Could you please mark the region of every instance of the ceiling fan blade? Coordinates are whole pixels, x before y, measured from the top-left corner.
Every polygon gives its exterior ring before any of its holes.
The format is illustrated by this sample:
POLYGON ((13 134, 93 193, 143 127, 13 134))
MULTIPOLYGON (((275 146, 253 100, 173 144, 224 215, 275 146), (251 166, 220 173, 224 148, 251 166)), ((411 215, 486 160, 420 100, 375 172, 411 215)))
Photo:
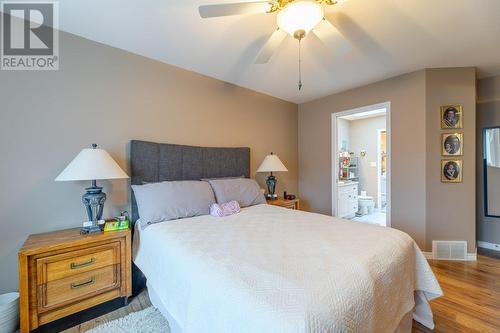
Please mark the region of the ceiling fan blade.
POLYGON ((265 13, 271 10, 272 6, 272 1, 258 1, 254 2, 249 2, 235 3, 223 4, 205 5, 199 6, 199 12, 201 17, 204 18, 217 17, 235 15, 248 14, 265 13))
POLYGON ((279 28, 275 30, 261 50, 255 62, 257 64, 264 64, 268 62, 286 37, 287 37, 287 33, 279 28))
POLYGON ((345 38, 331 22, 325 18, 313 29, 313 33, 326 45, 332 50, 336 53, 344 54, 348 52, 352 47, 351 43, 345 38))

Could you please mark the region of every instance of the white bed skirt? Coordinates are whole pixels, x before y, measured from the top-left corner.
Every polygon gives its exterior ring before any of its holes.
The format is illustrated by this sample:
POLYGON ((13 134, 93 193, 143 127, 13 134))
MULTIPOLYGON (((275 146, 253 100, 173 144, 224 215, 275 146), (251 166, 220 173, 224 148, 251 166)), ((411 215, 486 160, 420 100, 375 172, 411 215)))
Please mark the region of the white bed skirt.
MULTIPOLYGON (((170 314, 160 299, 160 298, 156 293, 153 288, 148 282, 147 285, 147 289, 149 296, 151 302, 154 307, 159 310, 162 314, 167 320, 169 324, 170 329, 170 333, 183 333, 177 322, 170 314)), ((401 332, 397 332, 395 333, 399 333, 401 332)))
MULTIPOLYGON (((147 288, 150 300, 153 306, 158 309, 167 320, 169 324, 170 329, 170 333, 184 333, 180 327, 177 322, 170 314, 166 307, 161 300, 154 290, 154 288, 147 282, 147 288)), ((412 329, 413 317, 413 310, 405 315, 401 320, 400 323, 394 332, 395 333, 411 333, 412 329)))

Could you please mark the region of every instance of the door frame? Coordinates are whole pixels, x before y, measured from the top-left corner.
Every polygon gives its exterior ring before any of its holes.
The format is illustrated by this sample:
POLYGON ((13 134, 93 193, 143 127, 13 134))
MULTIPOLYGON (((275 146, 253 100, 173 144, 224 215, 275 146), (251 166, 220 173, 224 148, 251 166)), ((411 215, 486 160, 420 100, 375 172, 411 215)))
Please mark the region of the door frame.
POLYGON ((339 135, 337 127, 338 122, 337 118, 358 113, 371 111, 384 108, 386 109, 386 145, 387 151, 386 194, 386 199, 387 203, 386 210, 386 226, 391 227, 391 162, 392 158, 391 153, 391 101, 385 102, 337 112, 333 112, 331 115, 331 161, 331 198, 332 216, 336 216, 337 210, 338 210, 337 203, 338 180, 339 166, 339 149, 338 147, 339 135))
MULTIPOLYGON (((387 143, 387 133, 386 129, 378 129, 377 132, 377 207, 380 211, 382 202, 381 197, 381 173, 382 169, 381 164, 382 159, 381 144, 381 135, 384 131, 386 134, 386 145, 387 143)), ((386 175, 386 182, 387 180, 387 173, 386 175)))

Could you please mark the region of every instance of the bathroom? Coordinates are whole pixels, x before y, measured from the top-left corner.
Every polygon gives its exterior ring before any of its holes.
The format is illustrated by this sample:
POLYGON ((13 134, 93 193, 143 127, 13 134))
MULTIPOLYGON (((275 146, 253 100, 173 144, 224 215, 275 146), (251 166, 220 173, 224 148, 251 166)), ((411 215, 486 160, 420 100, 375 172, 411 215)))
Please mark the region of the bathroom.
POLYGON ((337 194, 336 216, 356 221, 384 226, 388 225, 387 220, 387 208, 388 204, 387 187, 388 165, 387 116, 387 108, 378 108, 367 111, 355 112, 337 116, 335 120, 337 131, 337 180, 336 184, 337 194))

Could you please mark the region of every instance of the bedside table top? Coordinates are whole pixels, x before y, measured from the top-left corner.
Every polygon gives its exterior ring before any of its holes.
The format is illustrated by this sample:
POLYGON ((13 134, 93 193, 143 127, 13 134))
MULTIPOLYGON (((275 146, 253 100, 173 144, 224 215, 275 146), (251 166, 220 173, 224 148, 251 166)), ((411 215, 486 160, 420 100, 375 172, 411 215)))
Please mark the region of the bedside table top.
POLYGON ((19 254, 28 255, 40 252, 43 248, 43 251, 54 250, 67 247, 87 244, 90 241, 95 242, 118 238, 126 237, 128 234, 130 237, 130 230, 113 231, 96 233, 97 234, 80 234, 80 228, 73 228, 57 231, 37 234, 29 235, 28 237, 19 251, 19 254))
POLYGON ((290 200, 285 199, 282 197, 278 197, 278 198, 274 200, 268 199, 266 197, 266 200, 268 204, 277 205, 282 205, 288 203, 292 203, 299 202, 299 199, 297 198, 290 200))

